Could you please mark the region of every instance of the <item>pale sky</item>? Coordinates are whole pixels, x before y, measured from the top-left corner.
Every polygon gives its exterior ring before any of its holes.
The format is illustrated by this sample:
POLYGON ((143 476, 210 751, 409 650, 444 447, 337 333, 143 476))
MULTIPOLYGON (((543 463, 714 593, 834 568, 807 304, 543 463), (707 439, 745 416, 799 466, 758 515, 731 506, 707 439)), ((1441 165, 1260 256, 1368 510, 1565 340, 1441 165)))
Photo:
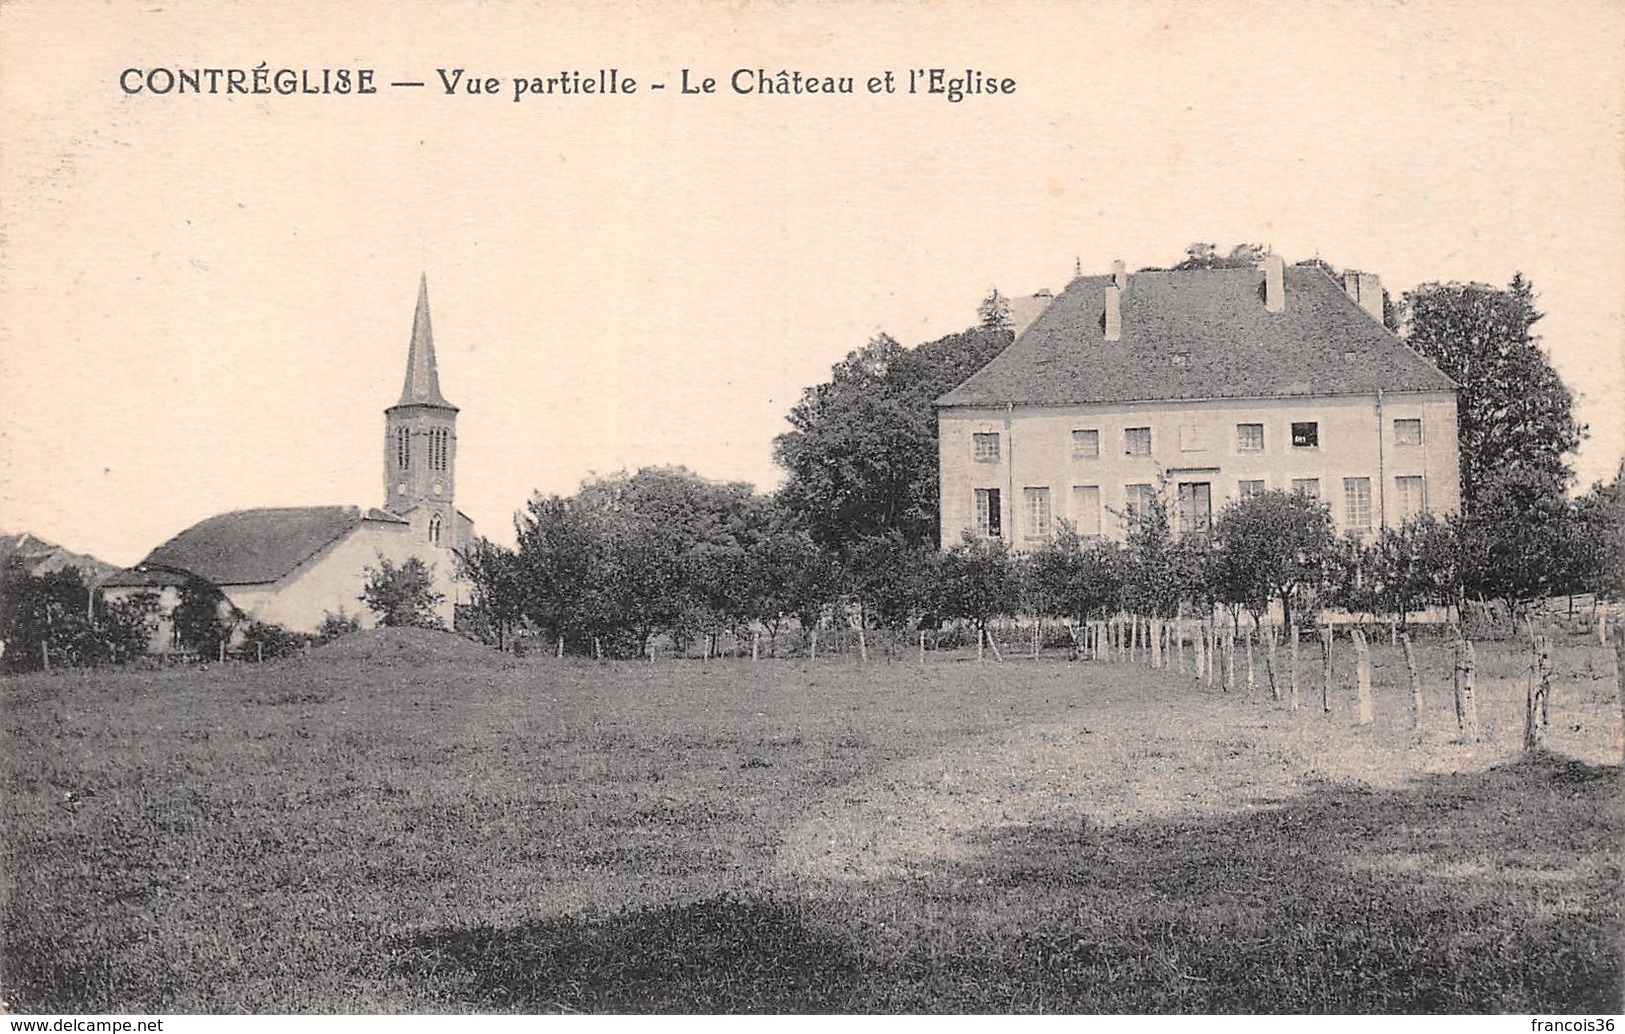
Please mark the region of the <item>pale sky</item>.
POLYGON ((1577 462, 1583 484, 1611 474, 1625 447, 1625 8, 1616 3, 869 3, 457 4, 80 4, 15 0, 0 9, 0 530, 27 531, 126 565, 192 522, 225 510, 268 505, 381 504, 382 412, 399 393, 419 272, 427 270, 443 391, 460 408, 457 502, 487 536, 511 541, 511 516, 534 491, 570 493, 587 475, 675 462, 704 475, 776 486, 771 443, 800 392, 880 330, 910 345, 966 327, 987 290, 1061 289, 1079 259, 1086 271, 1176 263, 1190 241, 1267 243, 1291 262, 1314 255, 1378 274, 1395 295, 1425 280, 1505 281, 1520 268, 1536 287, 1545 343, 1593 431, 1577 462), (254 67, 374 67, 380 80, 426 80, 427 88, 356 96, 124 96, 116 80, 124 67, 254 67), (935 65, 1014 77, 1014 95, 965 99, 864 93, 868 76, 935 65), (857 76, 858 96, 739 97, 726 84, 735 68, 857 76), (512 78, 604 67, 640 80, 633 96, 512 98, 512 78), (437 67, 502 79, 497 97, 443 95, 437 67), (681 68, 719 79, 715 96, 678 94, 681 68))

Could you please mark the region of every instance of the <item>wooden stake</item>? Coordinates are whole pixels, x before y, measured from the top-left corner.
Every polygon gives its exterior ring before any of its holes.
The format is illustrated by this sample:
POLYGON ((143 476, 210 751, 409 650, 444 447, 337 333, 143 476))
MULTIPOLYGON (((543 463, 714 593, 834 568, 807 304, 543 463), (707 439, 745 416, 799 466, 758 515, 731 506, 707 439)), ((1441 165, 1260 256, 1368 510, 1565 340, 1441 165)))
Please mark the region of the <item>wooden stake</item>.
POLYGON ((50 661, 49 646, 47 641, 41 640, 41 646, 43 670, 49 671, 51 666, 50 661))
POLYGON ((1457 643, 1455 673, 1455 690, 1458 727, 1464 742, 1477 743, 1480 737, 1478 726, 1474 688, 1476 665, 1476 656, 1473 642, 1463 639, 1457 643))
POLYGON ((1322 649, 1322 682, 1323 714, 1330 714, 1332 710, 1332 629, 1330 625, 1322 626, 1320 637, 1322 649))
POLYGON ((1272 625, 1266 630, 1266 646, 1265 659, 1266 671, 1272 700, 1279 702, 1283 698, 1277 677, 1277 665, 1278 629, 1272 625))
POLYGON ((1245 634, 1246 672, 1246 682, 1247 694, 1250 698, 1255 689, 1254 651, 1253 647, 1254 629, 1250 627, 1245 634))
POLYGON ((256 647, 257 663, 263 663, 263 642, 257 642, 256 647))
POLYGON ((754 662, 759 661, 759 643, 760 633, 754 630, 752 632, 751 655, 751 660, 754 662))
POLYGON ((1370 651, 1364 632, 1356 628, 1352 633, 1356 652, 1356 689, 1358 716, 1358 722, 1362 725, 1370 724, 1374 719, 1374 705, 1372 696, 1370 651))
POLYGON ((1301 710, 1300 673, 1300 637, 1298 625, 1294 622, 1290 625, 1289 680, 1289 710, 1296 711, 1301 710))
POLYGON ((219 662, 223 664, 225 657, 225 641, 221 640, 218 645, 219 662))
POLYGON ((592 637, 594 652, 594 657, 596 661, 602 661, 601 641, 597 635, 592 637))
POLYGON ((1400 633, 1400 640, 1403 650, 1408 673, 1413 712, 1413 728, 1419 735, 1423 728, 1423 718, 1424 704, 1422 686, 1409 633, 1400 633))
POLYGON ((1235 687, 1235 630, 1233 622, 1225 622, 1225 638, 1223 646, 1224 670, 1224 689, 1231 692, 1235 687))
POLYGON ((925 641, 925 631, 919 631, 919 662, 922 667, 926 664, 925 641))
POLYGON ((561 659, 564 655, 565 639, 562 635, 558 639, 556 656, 561 659))

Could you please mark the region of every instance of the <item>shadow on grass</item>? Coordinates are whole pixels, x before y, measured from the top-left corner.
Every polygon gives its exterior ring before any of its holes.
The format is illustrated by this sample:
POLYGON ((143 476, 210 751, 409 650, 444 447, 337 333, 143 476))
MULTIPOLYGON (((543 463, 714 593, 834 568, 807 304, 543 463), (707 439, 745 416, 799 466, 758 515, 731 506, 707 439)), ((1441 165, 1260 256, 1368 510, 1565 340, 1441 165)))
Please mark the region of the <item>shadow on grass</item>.
POLYGON ((847 945, 809 930, 797 905, 724 897, 690 904, 619 913, 603 918, 565 916, 511 929, 480 928, 431 932, 415 938, 399 955, 405 972, 433 981, 444 980, 448 966, 467 980, 459 997, 472 997, 474 1007, 522 1011, 671 1012, 832 1012, 851 1007, 846 995, 862 981, 857 962, 847 945))
POLYGON ((395 945, 396 966, 466 1007, 534 1012, 1273 1012, 1296 1013, 1619 1012, 1622 1005, 1619 770, 1539 756, 1481 773, 1434 777, 1397 792, 1326 786, 1282 807, 1229 817, 1099 829, 1075 822, 988 832, 971 860, 920 877, 827 887, 818 897, 732 896, 597 916, 563 916, 513 928, 434 930, 395 945))

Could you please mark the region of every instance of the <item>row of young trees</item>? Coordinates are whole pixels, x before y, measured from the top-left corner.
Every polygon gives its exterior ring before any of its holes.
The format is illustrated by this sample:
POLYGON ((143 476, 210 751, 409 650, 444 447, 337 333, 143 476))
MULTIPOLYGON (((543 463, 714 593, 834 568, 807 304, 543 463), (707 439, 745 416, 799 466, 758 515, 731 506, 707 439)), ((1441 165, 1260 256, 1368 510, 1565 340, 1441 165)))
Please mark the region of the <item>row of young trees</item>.
POLYGON ((518 520, 516 549, 479 539, 461 558, 473 591, 474 624, 493 642, 506 646, 521 629, 581 653, 646 656, 659 636, 682 649, 702 638, 759 629, 772 652, 789 622, 806 632, 824 623, 889 631, 893 643, 915 630, 956 619, 979 631, 1001 616, 1052 618, 1074 625, 1124 612, 1153 617, 1211 614, 1216 607, 1292 622, 1326 606, 1400 623, 1429 605, 1456 608, 1493 594, 1521 608, 1545 592, 1524 591, 1537 582, 1551 591, 1617 593, 1620 509, 1617 480, 1606 505, 1574 506, 1555 519, 1548 566, 1537 578, 1508 575, 1502 529, 1486 517, 1421 517, 1373 535, 1337 535, 1327 506, 1301 495, 1270 491, 1226 506, 1207 535, 1173 535, 1167 498, 1158 498, 1128 529, 1123 542, 1081 538, 1069 526, 1036 550, 1017 554, 1001 541, 970 538, 943 552, 887 529, 833 545, 821 542, 782 498, 754 494, 746 485, 710 483, 680 468, 651 468, 588 483, 575 497, 535 498, 518 520))

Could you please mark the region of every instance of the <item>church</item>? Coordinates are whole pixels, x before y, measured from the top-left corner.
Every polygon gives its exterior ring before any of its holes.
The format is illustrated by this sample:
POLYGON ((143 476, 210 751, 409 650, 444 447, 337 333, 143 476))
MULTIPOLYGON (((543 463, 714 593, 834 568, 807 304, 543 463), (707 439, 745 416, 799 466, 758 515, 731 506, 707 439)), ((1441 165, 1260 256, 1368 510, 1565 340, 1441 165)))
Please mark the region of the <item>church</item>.
POLYGON ((398 565, 415 556, 432 570, 436 591, 442 594, 438 617, 450 629, 458 602, 465 602, 466 588, 456 576, 455 551, 474 541, 473 521, 455 508, 456 420, 459 410, 441 394, 425 276, 420 282, 400 399, 384 411, 382 506, 329 505, 241 510, 210 517, 188 528, 152 550, 138 565, 110 576, 102 585, 108 600, 126 599, 142 593, 156 594, 161 608, 150 648, 159 653, 176 647, 170 614, 179 601, 179 588, 194 577, 214 584, 247 619, 277 625, 296 633, 315 633, 328 616, 357 616, 365 628, 377 622, 361 600, 368 572, 383 557, 398 565))

